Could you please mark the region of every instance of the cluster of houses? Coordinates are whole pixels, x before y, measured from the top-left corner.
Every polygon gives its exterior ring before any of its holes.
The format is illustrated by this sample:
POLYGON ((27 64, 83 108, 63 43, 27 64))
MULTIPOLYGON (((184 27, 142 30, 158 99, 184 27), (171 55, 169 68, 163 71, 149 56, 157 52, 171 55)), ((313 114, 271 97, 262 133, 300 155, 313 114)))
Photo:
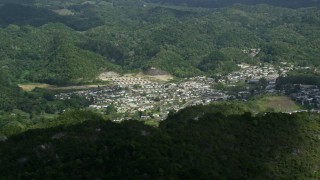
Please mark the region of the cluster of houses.
MULTIPOLYGON (((140 83, 144 80, 136 81, 130 81, 135 83, 118 84, 112 87, 103 87, 60 94, 56 95, 56 98, 61 100, 68 99, 74 94, 85 97, 93 101, 91 107, 97 109, 102 109, 107 108, 111 104, 116 107, 118 113, 128 116, 138 112, 143 112, 143 119, 153 119, 162 120, 166 118, 170 111, 177 111, 186 107, 199 104, 206 104, 213 101, 224 100, 231 98, 223 92, 212 88, 215 83, 214 79, 205 77, 195 77, 191 78, 187 78, 180 83, 160 83, 148 81, 148 83, 140 83)), ((115 81, 120 80, 117 77, 115 81)))
POLYGON ((223 83, 227 83, 232 84, 244 81, 247 82, 253 82, 251 83, 257 82, 260 80, 258 79, 264 78, 269 81, 275 81, 279 76, 278 69, 277 71, 273 65, 257 66, 253 66, 246 64, 239 64, 240 70, 238 71, 233 72, 227 75, 226 77, 219 79, 219 82, 223 83))
MULTIPOLYGON (((59 94, 55 97, 62 100, 71 98, 74 94, 90 99, 92 103, 91 108, 102 110, 106 109, 111 105, 117 109, 117 113, 122 116, 121 119, 130 119, 133 114, 141 113, 141 119, 149 119, 164 120, 171 110, 177 111, 188 106, 203 104, 208 104, 214 101, 227 100, 235 98, 245 100, 256 94, 248 89, 244 91, 239 90, 238 95, 229 95, 225 92, 213 88, 217 81, 226 85, 233 86, 239 82, 256 83, 263 77, 267 82, 266 86, 260 92, 276 93, 275 86, 276 79, 280 76, 286 76, 289 71, 295 69, 294 66, 283 61, 278 68, 271 65, 252 66, 247 64, 239 64, 240 70, 229 74, 218 79, 209 78, 204 76, 187 78, 177 83, 165 83, 153 82, 147 79, 135 77, 122 77, 116 74, 103 74, 104 78, 112 81, 114 85, 109 87, 102 87, 59 94)), ((320 92, 319 87, 308 87, 302 86, 298 93, 292 94, 292 98, 304 105, 320 108, 320 92)))
POLYGON ((300 69, 305 67, 295 66, 294 65, 287 62, 280 62, 280 66, 278 67, 279 73, 279 75, 284 77, 288 75, 287 74, 291 71, 297 69, 295 70, 300 69))
POLYGON ((292 64, 285 62, 280 62, 279 66, 275 66, 270 64, 266 65, 253 66, 248 64, 243 63, 238 65, 240 69, 239 71, 235 71, 219 79, 219 82, 229 84, 233 84, 241 82, 249 82, 253 83, 259 81, 259 79, 264 78, 268 81, 274 82, 279 76, 281 76, 285 77, 291 71, 297 69, 307 69, 310 67, 305 67, 295 66, 292 64))
POLYGON ((260 48, 255 49, 257 48, 254 48, 250 49, 246 49, 242 50, 243 52, 244 53, 249 55, 253 57, 257 56, 259 54, 261 50, 260 48))
POLYGON ((313 108, 319 109, 320 107, 320 89, 318 86, 312 85, 295 85, 297 92, 290 95, 294 100, 304 106, 307 106, 313 108))
POLYGON ((116 77, 118 78, 114 78, 110 79, 113 83, 120 86, 133 85, 147 85, 151 83, 152 82, 148 80, 143 78, 127 77, 116 77))

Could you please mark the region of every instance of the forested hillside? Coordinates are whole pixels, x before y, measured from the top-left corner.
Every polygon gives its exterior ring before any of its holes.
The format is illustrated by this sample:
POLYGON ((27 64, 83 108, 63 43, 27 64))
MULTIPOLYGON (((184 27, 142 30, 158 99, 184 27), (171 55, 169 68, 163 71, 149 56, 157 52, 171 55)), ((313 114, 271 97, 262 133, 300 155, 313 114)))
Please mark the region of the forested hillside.
POLYGON ((31 92, 25 92, 20 89, 17 85, 13 83, 13 78, 9 76, 7 72, 0 69, 0 132, 0 136, 7 136, 23 132, 31 128, 31 127, 35 128, 40 126, 43 127, 47 127, 50 123, 49 121, 59 113, 61 113, 65 110, 72 108, 72 109, 83 108, 89 106, 90 101, 85 98, 74 95, 72 99, 64 100, 58 100, 54 98, 55 92, 49 90, 37 89, 31 92), (45 124, 46 126, 42 125, 45 124))
MULTIPOLYGON (((291 67, 299 67, 301 71, 290 72, 287 77, 277 78, 277 89, 288 94, 299 91, 302 83, 311 87, 320 84, 318 69, 320 65, 320 12, 318 0, 224 0, 92 0, 0 0, 0 179, 276 179, 319 179, 320 175, 320 115, 316 113, 267 113, 267 111, 294 111, 301 108, 287 96, 257 97, 226 102, 217 102, 204 106, 187 107, 194 99, 182 99, 179 93, 185 90, 172 88, 168 92, 178 96, 171 101, 181 101, 181 107, 186 107, 174 114, 170 102, 164 107, 153 102, 163 101, 164 97, 148 97, 147 91, 140 91, 139 86, 134 84, 133 89, 108 87, 103 91, 98 83, 95 92, 79 90, 89 96, 80 96, 81 93, 68 94, 72 89, 58 90, 63 86, 90 84, 98 82, 97 78, 101 72, 114 71, 119 74, 145 72, 155 67, 156 71, 177 77, 172 82, 179 81, 179 77, 208 76, 184 83, 183 88, 194 83, 191 87, 206 86, 203 93, 188 94, 188 97, 202 97, 197 99, 201 103, 218 99, 233 99, 225 92, 239 87, 235 86, 228 87, 210 77, 220 77, 239 68, 236 64, 243 63, 254 65, 262 63, 278 65, 286 64, 291 67), (115 97, 130 99, 124 91, 133 91, 140 95, 137 102, 143 99, 154 107, 153 111, 142 110, 136 106, 135 114, 125 114, 131 117, 138 117, 139 121, 118 119, 115 97), (94 97, 101 92, 108 95, 102 109, 93 111, 86 107, 96 104, 94 97), (45 83, 49 87, 59 87, 50 89, 35 88, 31 91, 23 91, 21 86, 27 84, 45 83), (159 119, 143 120, 142 115, 147 114, 149 118, 161 115, 162 109, 167 120, 159 119), (290 103, 285 109, 279 105, 273 108, 275 103, 285 100, 290 103), (220 86, 224 91, 214 90, 220 86), (209 84, 196 83, 201 80, 209 84), (252 49, 258 53, 252 55, 252 49)), ((262 78, 254 85, 238 85, 252 96, 266 88, 267 80, 262 78)), ((154 91, 164 91, 160 88, 154 91)))
POLYGON ((66 124, 55 128, 34 130, 7 138, 2 137, 0 144, 0 178, 9 179, 23 178, 32 179, 41 179, 46 178, 63 179, 86 178, 90 179, 121 178, 146 179, 212 179, 216 178, 235 179, 318 179, 320 170, 318 166, 320 161, 319 152, 320 116, 316 114, 306 113, 292 115, 277 113, 253 116, 249 113, 244 113, 243 109, 239 106, 229 104, 221 107, 199 106, 186 109, 176 114, 172 114, 157 128, 144 125, 140 122, 132 120, 120 123, 114 123, 107 121, 100 115, 84 111, 69 112, 52 122, 66 124))
MULTIPOLYGON (((8 71, 16 82, 45 82, 51 84, 72 84, 82 82, 92 81, 100 72, 113 70, 120 72, 140 71, 147 67, 154 66, 166 71, 175 76, 184 77, 207 74, 226 73, 237 68, 236 64, 243 62, 254 64, 264 62, 277 63, 281 61, 286 61, 301 65, 319 67, 320 22, 319 9, 315 7, 291 9, 273 6, 276 1, 270 1, 269 5, 253 5, 249 2, 244 5, 229 3, 225 8, 204 8, 181 6, 174 6, 166 3, 162 4, 133 1, 90 1, 86 2, 81 0, 69 1, 17 1, 1 1, 0 12, 0 65, 8 71), (252 48, 262 49, 260 53, 254 57, 244 53, 243 50, 252 48)), ((311 4, 304 0, 300 7, 311 4)), ((221 1, 200 1, 205 2, 223 2, 221 1)))

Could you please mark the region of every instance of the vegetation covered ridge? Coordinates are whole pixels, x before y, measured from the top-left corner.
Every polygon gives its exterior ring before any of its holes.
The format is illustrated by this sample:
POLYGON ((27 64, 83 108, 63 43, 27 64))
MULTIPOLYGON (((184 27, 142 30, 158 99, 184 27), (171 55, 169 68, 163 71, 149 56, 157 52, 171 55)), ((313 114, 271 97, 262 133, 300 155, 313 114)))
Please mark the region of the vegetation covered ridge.
POLYGON ((220 109, 210 110, 204 106, 191 107, 174 114, 170 114, 167 120, 161 122, 158 128, 145 125, 140 122, 132 120, 115 123, 106 120, 100 115, 85 111, 74 111, 60 117, 58 121, 68 123, 54 128, 33 130, 4 139, 0 143, 1 178, 28 178, 37 179, 49 177, 54 178, 123 178, 127 177, 141 179, 187 179, 200 178, 204 179, 221 178, 271 179, 286 178, 308 179, 319 177, 319 155, 320 115, 312 113, 299 113, 295 114, 271 113, 253 116, 249 113, 243 113, 242 109, 233 107, 229 105, 220 109))
POLYGON ((211 76, 217 74, 226 73, 238 69, 237 64, 242 63, 257 64, 265 62, 275 64, 285 61, 304 66, 319 67, 319 12, 319 8, 304 8, 292 9, 276 7, 268 5, 235 5, 217 9, 202 9, 189 7, 192 11, 182 8, 172 8, 162 5, 137 3, 136 6, 123 2, 113 4, 102 1, 83 2, 85 1, 51 2, 45 6, 43 1, 31 1, 27 4, 3 4, 0 11, 0 62, 1 68, 5 69, 19 82, 37 82, 62 85, 89 82, 95 80, 101 72, 110 71, 126 72, 143 71, 149 67, 155 67, 178 77, 189 77, 199 75, 211 76), (249 52, 253 49, 255 53, 249 52), (70 12, 65 14, 60 12, 70 12), (17 11, 21 13, 12 13, 17 11))

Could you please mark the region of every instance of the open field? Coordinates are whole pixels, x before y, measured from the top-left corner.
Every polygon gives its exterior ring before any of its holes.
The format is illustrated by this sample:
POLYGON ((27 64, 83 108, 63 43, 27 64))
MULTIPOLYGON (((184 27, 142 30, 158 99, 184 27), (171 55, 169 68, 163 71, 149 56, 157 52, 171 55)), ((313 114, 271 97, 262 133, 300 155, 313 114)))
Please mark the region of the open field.
POLYGON ((27 91, 31 91, 35 89, 35 88, 39 88, 51 90, 77 90, 88 89, 100 87, 110 86, 110 84, 100 84, 84 85, 66 86, 56 86, 47 84, 35 83, 31 83, 29 84, 19 84, 19 86, 22 90, 27 91))
POLYGON ((301 109, 302 108, 289 97, 285 96, 267 96, 265 97, 258 98, 254 100, 253 99, 252 105, 254 109, 256 109, 261 112, 262 111, 266 111, 285 112, 289 112, 301 109))
POLYGON ((108 85, 83 85, 71 86, 59 87, 55 86, 57 87, 50 87, 46 89, 55 90, 78 90, 89 89, 93 88, 102 87, 110 86, 110 84, 108 85))
POLYGON ((148 79, 152 81, 160 81, 167 82, 173 79, 173 76, 168 74, 166 75, 148 75, 141 73, 140 73, 136 75, 138 77, 148 79))

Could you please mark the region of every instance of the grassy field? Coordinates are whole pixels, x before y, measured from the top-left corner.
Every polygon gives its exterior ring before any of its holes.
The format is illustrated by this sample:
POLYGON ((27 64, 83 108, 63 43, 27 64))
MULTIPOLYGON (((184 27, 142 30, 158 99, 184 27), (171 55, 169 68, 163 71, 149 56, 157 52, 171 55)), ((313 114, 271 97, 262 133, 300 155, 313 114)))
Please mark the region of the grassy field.
POLYGON ((254 99, 251 104, 252 108, 257 110, 258 111, 263 112, 267 111, 280 112, 289 112, 301 109, 301 106, 300 106, 289 97, 285 96, 266 96, 262 97, 259 97, 254 99))
POLYGON ((83 85, 65 86, 56 86, 47 84, 35 83, 32 83, 28 84, 19 84, 19 86, 22 90, 27 91, 31 91, 35 89, 35 88, 39 88, 51 90, 82 90, 94 88, 101 87, 106 87, 111 85, 109 84, 93 84, 83 85))

